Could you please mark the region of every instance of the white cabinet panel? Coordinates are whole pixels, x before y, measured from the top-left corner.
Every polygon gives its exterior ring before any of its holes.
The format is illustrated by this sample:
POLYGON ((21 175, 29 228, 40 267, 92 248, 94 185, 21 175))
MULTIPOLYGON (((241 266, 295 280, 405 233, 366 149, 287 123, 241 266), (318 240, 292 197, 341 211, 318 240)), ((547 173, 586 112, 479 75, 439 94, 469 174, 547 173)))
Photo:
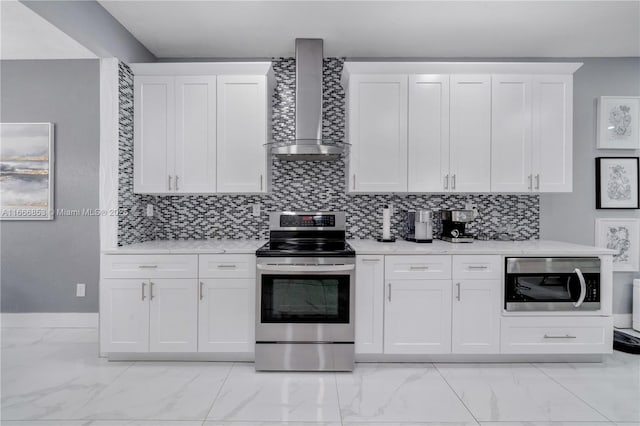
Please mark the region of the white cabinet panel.
POLYGON ((451 349, 451 280, 393 280, 387 282, 385 304, 384 352, 388 354, 422 354, 449 353, 451 349))
POLYGON ((197 279, 151 279, 149 289, 150 311, 150 321, 149 348, 151 352, 197 352, 197 320, 198 316, 197 289, 197 279))
POLYGON ((442 192, 448 190, 449 160, 449 75, 411 75, 409 79, 408 160, 408 192, 442 192))
POLYGON ((355 304, 355 353, 360 354, 379 354, 383 353, 384 301, 384 256, 365 255, 367 256, 357 256, 356 263, 355 304))
POLYGON ((355 75, 349 79, 349 100, 348 115, 349 141, 352 145, 350 154, 349 191, 356 192, 401 192, 407 190, 407 75, 355 75))
POLYGON ((102 279, 100 289, 100 330, 101 352, 149 352, 149 303, 148 299, 149 285, 147 280, 127 279, 102 279))
POLYGON ((173 152, 175 144, 175 106, 174 77, 168 76, 142 76, 134 78, 134 193, 163 193, 169 190, 169 179, 173 172, 173 152))
POLYGON ((143 279, 154 278, 196 278, 198 273, 198 255, 119 255, 115 254, 113 255, 104 255, 102 273, 103 277, 108 278, 139 278, 143 279))
POLYGON ((532 188, 531 155, 532 122, 531 75, 492 75, 491 151, 492 155, 491 168, 491 191, 496 192, 529 192, 532 188))
POLYGON ((538 192, 572 192, 572 149, 573 141, 572 134, 573 104, 572 75, 538 75, 533 77, 533 148, 534 190, 538 192))
POLYGON ((217 121, 218 166, 218 192, 230 193, 239 192, 266 192, 266 174, 265 145, 267 141, 267 106, 266 76, 232 76, 218 76, 218 117, 217 121))
POLYGON ((452 75, 450 79, 450 156, 451 190, 457 192, 486 192, 490 190, 491 160, 491 80, 489 75, 452 75))
POLYGON ((450 255, 399 255, 397 256, 385 256, 385 277, 387 280, 391 279, 395 280, 400 279, 451 279, 451 264, 452 260, 450 255))
POLYGON ((461 279, 461 280, 476 279, 500 279, 503 272, 501 260, 501 256, 497 255, 453 255, 453 262, 452 275, 454 280, 461 279))
POLYGON ((256 274, 256 256, 252 254, 251 255, 239 254, 214 254, 210 255, 199 255, 199 278, 253 278, 256 274))
POLYGON ((550 317, 538 316, 536 317, 516 317, 502 318, 501 333, 501 352, 507 354, 567 354, 590 353, 612 353, 613 330, 612 317, 550 317))
POLYGON ((452 353, 463 353, 474 354, 500 353, 500 280, 455 280, 454 287, 452 338, 452 353))
POLYGON ((199 329, 198 352, 253 352, 255 343, 254 333, 255 323, 255 279, 226 278, 224 279, 200 279, 200 288, 199 329))
POLYGON ((211 193, 216 191, 216 76, 182 76, 175 78, 176 98, 176 133, 174 191, 180 193, 211 193))

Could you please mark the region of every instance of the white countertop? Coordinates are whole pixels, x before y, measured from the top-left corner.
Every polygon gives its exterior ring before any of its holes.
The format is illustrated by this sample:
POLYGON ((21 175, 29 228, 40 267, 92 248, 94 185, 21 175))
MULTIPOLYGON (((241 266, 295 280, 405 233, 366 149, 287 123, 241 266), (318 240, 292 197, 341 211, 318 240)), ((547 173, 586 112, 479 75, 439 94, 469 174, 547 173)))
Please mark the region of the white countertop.
POLYGON ((406 255, 417 254, 494 254, 517 255, 592 256, 599 255, 614 254, 615 251, 604 248, 547 240, 511 241, 475 241, 471 243, 451 243, 435 239, 432 243, 415 243, 399 239, 393 243, 382 243, 375 240, 348 240, 358 255, 372 255, 376 254, 381 255, 402 254, 406 255))
POLYGON ((106 254, 220 254, 224 253, 231 254, 254 254, 259 247, 266 243, 266 240, 242 240, 238 239, 216 240, 206 240, 157 240, 133 244, 102 251, 106 254))
MULTIPOLYGON (((380 255, 443 254, 494 254, 517 255, 592 256, 599 255, 614 254, 615 251, 604 248, 547 240, 511 241, 475 241, 471 243, 452 243, 436 240, 432 243, 414 243, 399 239, 393 243, 381 243, 374 240, 348 240, 357 254, 370 255, 376 254, 380 255)), ((107 254, 253 254, 267 240, 157 240, 133 244, 103 251, 107 254)))

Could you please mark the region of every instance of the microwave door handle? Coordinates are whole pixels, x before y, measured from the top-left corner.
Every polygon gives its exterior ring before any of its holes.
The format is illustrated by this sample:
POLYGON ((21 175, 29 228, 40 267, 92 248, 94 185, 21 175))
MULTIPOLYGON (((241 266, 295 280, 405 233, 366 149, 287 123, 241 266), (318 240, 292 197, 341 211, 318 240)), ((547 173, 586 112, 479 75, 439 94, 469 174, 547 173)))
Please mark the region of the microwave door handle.
POLYGON ((580 307, 583 303, 586 296, 586 284, 585 279, 580 269, 575 267, 574 271, 577 275, 580 283, 580 295, 577 302, 574 303, 574 307, 580 307))

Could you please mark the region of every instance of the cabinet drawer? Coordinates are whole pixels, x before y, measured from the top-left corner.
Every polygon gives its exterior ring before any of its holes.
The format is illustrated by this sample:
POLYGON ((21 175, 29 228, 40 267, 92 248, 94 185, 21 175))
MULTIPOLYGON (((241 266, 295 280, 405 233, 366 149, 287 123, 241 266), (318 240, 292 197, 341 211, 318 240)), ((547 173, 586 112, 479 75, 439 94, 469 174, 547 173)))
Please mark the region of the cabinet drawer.
POLYGON ((454 279, 501 279, 501 257, 493 255, 454 255, 452 260, 453 262, 452 274, 454 279))
POLYGON ((411 256, 385 256, 385 279, 451 279, 451 256, 445 255, 413 255, 411 256))
POLYGON ((538 354, 542 353, 555 354, 602 353, 612 353, 613 326, 611 317, 515 317, 513 318, 501 318, 501 353, 512 354, 538 354))
POLYGON ((103 278, 197 278, 198 267, 197 255, 105 255, 103 259, 103 278))
POLYGON ((199 278, 254 278, 256 275, 256 264, 255 255, 242 255, 223 254, 219 255, 199 255, 199 278))

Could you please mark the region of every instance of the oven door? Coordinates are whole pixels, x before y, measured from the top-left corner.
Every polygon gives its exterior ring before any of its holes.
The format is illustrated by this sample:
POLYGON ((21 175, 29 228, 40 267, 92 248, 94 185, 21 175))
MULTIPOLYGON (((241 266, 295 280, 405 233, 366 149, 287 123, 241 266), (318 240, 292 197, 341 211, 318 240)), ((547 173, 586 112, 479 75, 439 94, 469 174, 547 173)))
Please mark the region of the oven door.
POLYGON ((351 263, 336 262, 329 264, 276 264, 272 263, 264 264, 258 263, 257 268, 256 326, 256 341, 261 342, 354 342, 354 287, 355 266, 350 258, 351 263))

